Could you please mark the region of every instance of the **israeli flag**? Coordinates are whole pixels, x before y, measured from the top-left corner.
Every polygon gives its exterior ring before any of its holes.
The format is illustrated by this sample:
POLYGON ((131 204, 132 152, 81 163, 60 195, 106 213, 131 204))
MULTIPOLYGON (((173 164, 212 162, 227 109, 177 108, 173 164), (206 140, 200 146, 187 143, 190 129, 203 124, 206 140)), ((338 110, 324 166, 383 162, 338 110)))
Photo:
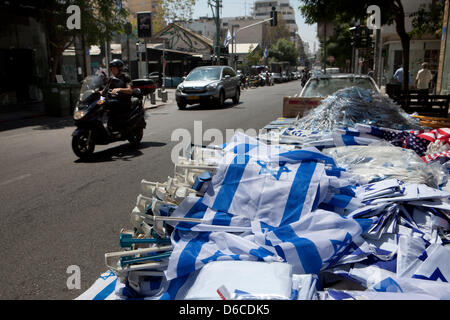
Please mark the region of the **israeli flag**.
POLYGON ((239 233, 251 231, 251 221, 247 218, 240 216, 234 216, 225 212, 218 212, 211 209, 204 205, 201 198, 197 197, 187 197, 170 216, 170 217, 199 219, 200 222, 167 222, 179 230, 190 231, 196 231, 209 232, 218 231, 234 233, 239 233))
POLYGON ((203 199, 203 203, 215 211, 225 212, 238 216, 243 216, 251 220, 256 219, 275 227, 298 221, 301 215, 310 212, 313 206, 321 179, 325 172, 324 164, 311 161, 292 163, 275 163, 252 159, 247 155, 237 155, 231 162, 221 164, 216 171, 203 199))
POLYGON ((388 292, 410 294, 422 294, 431 296, 441 300, 450 300, 450 284, 445 282, 440 282, 418 279, 402 277, 394 276, 396 277, 388 277, 383 279, 369 288, 368 287, 368 291, 384 292, 388 292))
MULTIPOLYGON (((278 145, 268 145, 257 139, 244 134, 238 131, 232 138, 229 142, 221 146, 222 150, 229 154, 236 155, 247 155, 255 159, 266 161, 275 161, 270 159, 276 158, 281 153, 289 152, 288 150, 278 145)), ((240 159, 244 159, 242 156, 240 159)), ((226 155, 225 158, 226 161, 226 155)))
POLYGON ((227 35, 224 43, 224 47, 227 48, 232 38, 230 30, 228 29, 227 35))
POLYGON ((250 234, 246 236, 240 236, 225 232, 198 232, 186 231, 175 229, 171 238, 174 245, 174 249, 169 259, 169 263, 165 274, 168 281, 186 276, 193 272, 202 268, 203 266, 212 261, 227 261, 234 260, 253 261, 282 262, 282 259, 275 254, 275 251, 268 247, 259 245, 254 241, 254 236, 250 234))
POLYGON ((267 46, 264 51, 263 57, 265 60, 268 56, 268 51, 267 46))
POLYGON ((437 244, 432 244, 424 251, 422 255, 417 258, 407 269, 402 272, 401 276, 405 277, 409 277, 417 279, 430 280, 448 283, 450 280, 450 267, 449 263, 450 259, 450 248, 437 244))
POLYGON ((357 220, 345 218, 336 213, 318 209, 302 217, 298 221, 277 228, 273 228, 263 223, 253 223, 255 238, 259 243, 268 245, 274 247, 278 255, 293 266, 293 272, 297 274, 318 274, 323 269, 338 265, 342 259, 358 249, 365 242, 361 237, 370 226, 371 222, 367 220, 357 220))
POLYGON ((367 134, 363 134, 358 131, 348 129, 346 130, 337 129, 333 131, 333 140, 336 147, 346 146, 361 145, 368 145, 380 141, 381 139, 375 137, 367 134))

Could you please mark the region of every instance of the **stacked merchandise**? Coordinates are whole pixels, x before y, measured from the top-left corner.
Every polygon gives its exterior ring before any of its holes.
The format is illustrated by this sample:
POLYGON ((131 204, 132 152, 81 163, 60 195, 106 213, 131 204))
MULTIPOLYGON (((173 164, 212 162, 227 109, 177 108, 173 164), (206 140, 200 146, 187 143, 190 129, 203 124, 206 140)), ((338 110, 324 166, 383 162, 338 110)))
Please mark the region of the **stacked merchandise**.
MULTIPOLYGON (((394 140, 402 145, 388 144, 389 135, 383 130, 396 130, 402 133, 415 131, 413 136, 433 134, 418 127, 392 128, 386 121, 382 125, 366 121, 358 126, 330 128, 342 136, 361 137, 368 140, 351 145, 331 145, 320 150, 313 146, 264 143, 262 137, 255 139, 238 132, 226 145, 212 148, 193 147, 188 158, 181 158, 175 166, 174 174, 164 184, 142 180, 142 192, 131 215, 132 230, 122 230, 120 237, 122 251, 105 255, 108 270, 80 299, 272 299, 295 300, 389 299, 450 299, 450 248, 448 244, 450 237, 450 192, 445 191, 447 173, 440 155, 431 163, 424 162, 413 148, 428 148, 432 151, 445 152, 442 142, 433 146, 405 148, 409 135, 397 136, 394 140)), ((375 97, 371 100, 360 92, 356 98, 375 104, 383 99, 375 97)), ((286 132, 295 121, 277 132, 286 132)), ((405 125, 410 125, 408 117, 403 115, 405 125)))

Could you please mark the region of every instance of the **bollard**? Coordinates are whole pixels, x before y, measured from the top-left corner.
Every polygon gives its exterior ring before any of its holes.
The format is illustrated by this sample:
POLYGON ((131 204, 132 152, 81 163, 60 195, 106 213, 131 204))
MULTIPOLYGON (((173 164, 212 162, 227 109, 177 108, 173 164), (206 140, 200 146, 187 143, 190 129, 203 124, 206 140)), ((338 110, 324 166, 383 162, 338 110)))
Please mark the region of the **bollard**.
POLYGON ((155 93, 151 93, 151 97, 150 95, 151 99, 151 104, 154 104, 152 105, 156 104, 156 100, 155 93))

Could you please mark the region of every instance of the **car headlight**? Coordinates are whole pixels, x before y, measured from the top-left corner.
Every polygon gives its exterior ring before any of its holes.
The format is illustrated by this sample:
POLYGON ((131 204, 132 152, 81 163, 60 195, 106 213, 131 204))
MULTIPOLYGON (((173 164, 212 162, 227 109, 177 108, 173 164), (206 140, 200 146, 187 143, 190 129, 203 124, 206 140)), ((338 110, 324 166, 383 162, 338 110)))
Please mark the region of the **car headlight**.
POLYGON ((220 83, 215 83, 211 84, 206 87, 208 91, 209 90, 215 90, 219 84, 220 83))
POLYGON ((184 86, 180 84, 177 88, 178 91, 182 91, 184 88, 184 86))
POLYGON ((75 111, 74 114, 74 118, 75 120, 79 120, 83 118, 85 116, 85 112, 83 111, 75 111))

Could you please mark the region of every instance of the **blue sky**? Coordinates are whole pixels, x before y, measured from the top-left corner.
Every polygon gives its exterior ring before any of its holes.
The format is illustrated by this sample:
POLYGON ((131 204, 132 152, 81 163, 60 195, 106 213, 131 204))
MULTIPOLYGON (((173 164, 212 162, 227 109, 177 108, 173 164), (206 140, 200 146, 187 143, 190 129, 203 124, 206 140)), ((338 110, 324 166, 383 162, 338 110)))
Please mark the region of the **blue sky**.
MULTIPOLYGON (((296 18, 297 24, 299 28, 299 33, 302 39, 310 43, 311 50, 314 48, 314 43, 317 43, 318 48, 318 42, 316 38, 317 34, 317 25, 306 25, 298 7, 300 6, 300 0, 291 0, 290 3, 294 9, 296 13, 296 18)), ((254 0, 223 0, 223 7, 221 12, 221 16, 225 17, 244 16, 245 14, 250 15, 253 6, 254 0)), ((194 12, 194 18, 197 18, 201 16, 207 16, 211 17, 212 13, 211 9, 208 5, 208 0, 197 0, 194 12)))

